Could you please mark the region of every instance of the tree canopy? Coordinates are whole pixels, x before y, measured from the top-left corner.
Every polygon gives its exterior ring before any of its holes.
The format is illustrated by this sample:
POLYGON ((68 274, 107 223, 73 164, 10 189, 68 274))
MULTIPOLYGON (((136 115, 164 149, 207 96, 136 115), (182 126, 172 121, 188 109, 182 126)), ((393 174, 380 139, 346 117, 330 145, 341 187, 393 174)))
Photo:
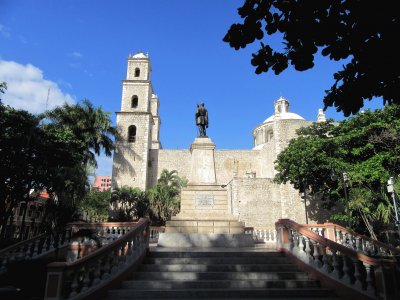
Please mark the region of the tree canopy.
POLYGON ((364 104, 364 100, 370 100, 374 97, 382 97, 384 103, 395 103, 400 104, 400 96, 398 89, 400 82, 400 61, 397 56, 398 49, 396 45, 400 28, 400 20, 396 1, 329 0, 312 1, 302 0, 246 0, 243 6, 238 9, 238 13, 244 21, 231 26, 223 40, 237 50, 255 42, 255 40, 262 40, 259 50, 253 54, 251 64, 256 67, 256 74, 267 72, 271 69, 278 75, 288 67, 289 63, 298 71, 303 71, 314 67, 315 54, 320 53, 332 60, 344 60, 343 69, 333 74, 335 82, 326 93, 323 100, 325 107, 334 106, 346 116, 357 113, 364 104), (281 36, 284 47, 283 51, 274 50, 267 36, 281 36))
POLYGON ((328 204, 334 204, 340 202, 351 211, 351 219, 349 220, 347 214, 335 214, 334 219, 346 221, 351 221, 354 228, 363 229, 359 227, 362 223, 372 236, 384 227, 389 227, 394 224, 394 207, 386 192, 386 183, 390 176, 397 177, 400 173, 400 105, 389 105, 373 112, 366 111, 334 125, 332 121, 315 123, 308 127, 298 130, 299 137, 290 141, 288 147, 279 154, 276 163, 277 174, 274 180, 280 183, 291 182, 295 188, 302 192, 306 189, 312 195, 318 195, 328 204), (344 192, 346 187, 349 193, 347 201, 344 192), (344 181, 343 173, 348 177, 348 182, 344 181))
MULTIPOLYGON (((86 99, 83 104, 65 105, 38 116, 23 110, 18 110, 0 103, 0 225, 2 230, 0 238, 4 236, 6 225, 15 208, 22 202, 34 201, 31 196, 33 190, 38 191, 46 190, 50 194, 45 220, 51 219, 52 224, 61 221, 60 229, 67 219, 71 220, 79 202, 83 199, 88 190, 87 164, 96 165, 95 154, 99 154, 102 148, 107 155, 111 155, 111 151, 114 147, 112 139, 115 130, 111 125, 109 114, 94 106, 86 99)), ((7 86, 1 85, 1 92, 7 86)))

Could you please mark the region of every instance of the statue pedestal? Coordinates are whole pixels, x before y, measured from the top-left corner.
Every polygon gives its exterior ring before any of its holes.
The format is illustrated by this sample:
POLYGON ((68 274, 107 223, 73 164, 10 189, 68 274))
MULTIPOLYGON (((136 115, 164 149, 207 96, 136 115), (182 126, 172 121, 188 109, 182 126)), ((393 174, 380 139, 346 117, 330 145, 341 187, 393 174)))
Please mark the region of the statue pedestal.
POLYGON ((216 184, 216 177, 215 168, 214 153, 215 145, 210 138, 206 137, 196 137, 190 148, 191 156, 191 169, 189 181, 189 184, 216 184))
POLYGON ((158 246, 165 247, 248 247, 255 246, 251 235, 244 234, 245 224, 241 222, 229 212, 228 194, 226 189, 217 184, 216 177, 214 155, 215 144, 207 137, 197 137, 190 147, 191 155, 191 170, 188 187, 181 189, 181 206, 180 213, 172 217, 171 220, 166 222, 166 226, 165 233, 160 234, 158 246))

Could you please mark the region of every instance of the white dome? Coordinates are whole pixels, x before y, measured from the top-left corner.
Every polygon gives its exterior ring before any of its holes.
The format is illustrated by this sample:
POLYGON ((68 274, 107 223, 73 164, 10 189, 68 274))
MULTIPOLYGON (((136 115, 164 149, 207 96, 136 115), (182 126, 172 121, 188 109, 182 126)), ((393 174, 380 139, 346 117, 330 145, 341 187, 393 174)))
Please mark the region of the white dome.
POLYGON ((142 52, 138 52, 138 53, 132 56, 132 58, 147 58, 147 56, 142 52))
POLYGON ((275 120, 275 119, 288 120, 305 120, 304 118, 299 115, 295 113, 287 112, 281 112, 283 113, 275 114, 266 119, 263 123, 269 123, 275 120))

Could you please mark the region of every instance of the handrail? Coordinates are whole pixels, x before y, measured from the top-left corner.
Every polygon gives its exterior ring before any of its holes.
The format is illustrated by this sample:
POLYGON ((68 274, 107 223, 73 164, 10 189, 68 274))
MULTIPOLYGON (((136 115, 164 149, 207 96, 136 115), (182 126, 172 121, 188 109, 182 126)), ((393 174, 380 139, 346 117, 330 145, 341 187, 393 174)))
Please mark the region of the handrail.
POLYGON ((99 291, 117 278, 121 276, 144 256, 149 245, 149 219, 141 219, 137 222, 135 227, 123 236, 115 240, 111 243, 94 251, 86 256, 73 262, 57 262, 51 263, 47 266, 48 270, 45 299, 81 299, 99 291))
MULTIPOLYGON (((375 240, 370 237, 357 233, 342 226, 337 224, 331 223, 326 223, 322 224, 311 224, 303 225, 307 228, 312 229, 317 228, 332 229, 336 231, 334 232, 343 232, 355 238, 356 239, 360 239, 365 242, 366 241, 379 247, 378 249, 386 249, 386 252, 392 254, 400 255, 400 249, 394 247, 390 245, 384 243, 377 240, 375 240)), ((340 243, 337 238, 336 233, 333 237, 325 232, 323 236, 326 238, 330 239, 339 243, 340 243)), ((380 250, 380 254, 384 254, 380 250)), ((361 249, 356 249, 359 250, 361 249)))
POLYGON ((364 299, 374 299, 378 296, 388 300, 391 295, 399 296, 400 292, 396 278, 399 274, 398 267, 394 258, 388 259, 371 257, 364 253, 345 246, 324 237, 308 229, 313 225, 301 225, 288 219, 282 219, 275 223, 278 234, 278 248, 282 251, 289 253, 298 263, 317 277, 322 278, 333 288, 343 295, 346 292, 364 299))
POLYGON ((393 264, 393 260, 378 258, 374 258, 358 252, 354 250, 344 246, 329 239, 323 237, 307 229, 306 230, 307 225, 301 225, 293 221, 286 219, 281 219, 275 224, 280 225, 287 225, 294 229, 303 235, 314 240, 323 246, 326 246, 332 249, 333 248, 341 252, 354 257, 362 261, 371 265, 379 265, 383 264, 385 265, 389 265, 393 264))

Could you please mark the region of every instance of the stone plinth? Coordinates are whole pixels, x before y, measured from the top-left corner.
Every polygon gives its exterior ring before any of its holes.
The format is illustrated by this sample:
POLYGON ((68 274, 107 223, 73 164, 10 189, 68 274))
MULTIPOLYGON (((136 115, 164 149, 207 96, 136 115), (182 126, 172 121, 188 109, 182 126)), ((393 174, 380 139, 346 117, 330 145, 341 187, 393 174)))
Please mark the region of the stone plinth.
POLYGON ((214 155, 215 144, 207 137, 196 137, 190 148, 191 156, 191 168, 189 180, 189 184, 215 184, 216 182, 214 155))
POLYGON ((229 248, 246 247, 250 247, 255 246, 251 234, 205 234, 183 233, 161 233, 158 242, 159 247, 191 248, 194 247, 203 248, 220 247, 229 248))
POLYGON ((228 194, 226 189, 216 184, 214 153, 215 145, 208 137, 197 137, 191 145, 191 171, 189 181, 189 185, 181 190, 181 206, 180 213, 166 222, 166 226, 165 233, 160 234, 158 246, 163 247, 249 247, 254 245, 251 235, 244 234, 245 230, 244 223, 240 222, 230 212, 231 203, 228 202, 228 194))
POLYGON ((166 233, 194 233, 217 234, 240 234, 244 233, 244 224, 238 221, 237 218, 228 212, 228 201, 227 190, 217 185, 191 185, 181 190, 181 208, 180 213, 172 217, 171 221, 167 221, 166 226, 166 233))

